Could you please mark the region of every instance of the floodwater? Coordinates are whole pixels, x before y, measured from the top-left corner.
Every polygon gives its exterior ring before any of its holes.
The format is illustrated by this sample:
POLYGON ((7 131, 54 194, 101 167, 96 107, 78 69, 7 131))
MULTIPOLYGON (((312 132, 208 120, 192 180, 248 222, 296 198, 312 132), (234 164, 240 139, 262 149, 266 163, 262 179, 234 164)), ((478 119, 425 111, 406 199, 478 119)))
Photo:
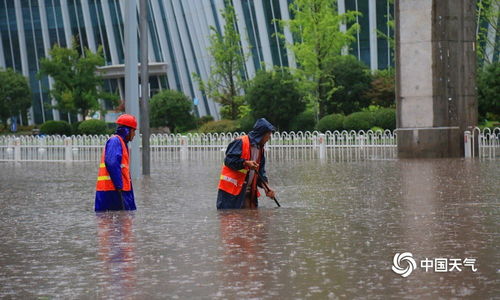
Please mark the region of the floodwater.
MULTIPOLYGON (((307 160, 269 161, 267 167, 271 185, 277 190, 281 208, 277 208, 272 200, 261 198, 259 210, 219 211, 215 209, 216 187, 221 161, 200 159, 196 161, 173 161, 154 165, 151 178, 134 181, 138 211, 94 214, 93 201, 97 163, 0 163, 0 298, 14 298, 205 299, 210 298, 317 299, 358 298, 380 299, 393 298, 495 298, 500 294, 500 160, 437 159, 433 160, 385 160, 341 163, 307 160), (426 258, 461 259, 475 259, 472 266, 459 265, 461 271, 436 272, 432 267, 426 272, 420 262, 426 258), (417 267, 406 279, 391 270, 394 254, 411 251, 417 267)), ((402 268, 409 266, 408 261, 402 261, 402 268)))

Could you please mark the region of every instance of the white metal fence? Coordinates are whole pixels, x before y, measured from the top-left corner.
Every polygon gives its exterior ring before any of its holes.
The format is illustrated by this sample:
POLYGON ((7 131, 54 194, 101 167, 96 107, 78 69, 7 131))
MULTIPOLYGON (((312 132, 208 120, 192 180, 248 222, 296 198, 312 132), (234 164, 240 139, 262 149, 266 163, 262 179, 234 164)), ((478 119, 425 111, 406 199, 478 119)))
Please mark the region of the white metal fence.
MULTIPOLYGON (((316 158, 336 160, 390 159, 396 158, 396 134, 388 130, 384 132, 363 131, 355 132, 339 131, 322 133, 316 132, 278 132, 273 134, 272 138, 266 147, 268 159, 303 159, 316 158)), ((102 149, 109 136, 41 136, 0 136, 0 161, 37 161, 62 162, 99 161, 102 149)), ((156 162, 174 159, 182 159, 209 158, 222 159, 227 145, 235 138, 245 133, 200 134, 196 133, 187 135, 163 134, 151 135, 150 140, 152 161, 156 162)))
MULTIPOLYGON (((319 158, 337 161, 344 161, 374 159, 395 159, 397 155, 397 133, 387 130, 383 132, 363 131, 321 132, 278 132, 273 134, 272 138, 266 147, 268 160, 307 159, 319 158)), ((102 135, 98 136, 0 136, 0 161, 34 161, 67 162, 99 161, 103 147, 109 136, 102 135)), ((195 133, 186 135, 164 134, 151 135, 150 140, 152 162, 158 162, 176 159, 194 159, 198 158, 209 159, 222 159, 227 145, 235 138, 245 133, 200 134, 195 133)), ((465 157, 495 158, 500 156, 500 128, 482 130, 476 128, 471 132, 465 132, 465 157)))
POLYGON ((489 128, 485 128, 483 131, 476 127, 472 132, 468 131, 464 132, 465 153, 465 157, 473 157, 477 156, 480 158, 495 158, 500 157, 500 127, 497 127, 492 130, 489 128))

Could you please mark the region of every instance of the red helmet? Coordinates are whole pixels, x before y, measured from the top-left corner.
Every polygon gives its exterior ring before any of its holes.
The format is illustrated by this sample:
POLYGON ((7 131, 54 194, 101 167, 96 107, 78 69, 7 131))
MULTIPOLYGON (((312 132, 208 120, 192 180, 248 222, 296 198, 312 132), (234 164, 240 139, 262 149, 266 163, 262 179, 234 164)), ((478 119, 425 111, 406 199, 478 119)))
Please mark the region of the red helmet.
POLYGON ((123 125, 130 127, 134 129, 137 129, 137 122, 136 118, 132 115, 127 114, 123 114, 118 117, 116 121, 116 124, 123 125))

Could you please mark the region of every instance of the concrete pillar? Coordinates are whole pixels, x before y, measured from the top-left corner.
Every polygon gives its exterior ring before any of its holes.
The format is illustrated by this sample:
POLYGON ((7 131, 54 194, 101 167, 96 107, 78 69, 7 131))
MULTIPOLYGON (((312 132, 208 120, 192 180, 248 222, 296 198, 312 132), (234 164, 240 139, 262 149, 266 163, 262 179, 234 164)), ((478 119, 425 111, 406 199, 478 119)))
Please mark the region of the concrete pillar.
POLYGON ((477 123, 477 104, 475 86, 476 55, 475 48, 475 0, 396 0, 396 78, 398 152, 400 158, 421 157, 458 157, 464 155, 464 131, 472 129, 477 123))
MULTIPOLYGON (((137 0, 130 0, 125 3, 126 9, 125 19, 128 20, 125 24, 125 108, 126 113, 135 116, 139 125, 140 123, 138 83, 138 51, 137 30, 138 26, 137 19, 137 0)), ((129 143, 130 159, 130 172, 132 179, 136 179, 141 176, 140 161, 140 149, 139 145, 141 144, 140 137, 138 136, 129 143)))

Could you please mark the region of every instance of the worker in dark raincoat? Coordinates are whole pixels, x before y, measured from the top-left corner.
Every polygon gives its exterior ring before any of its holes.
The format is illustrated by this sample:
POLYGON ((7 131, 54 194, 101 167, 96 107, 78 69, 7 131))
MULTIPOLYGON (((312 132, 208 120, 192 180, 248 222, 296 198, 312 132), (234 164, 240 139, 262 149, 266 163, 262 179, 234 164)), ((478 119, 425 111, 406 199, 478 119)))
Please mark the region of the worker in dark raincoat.
POLYGON ((107 141, 101 157, 96 187, 95 206, 95 211, 120 210, 136 210, 134 196, 130 174, 129 153, 127 143, 133 140, 137 126, 137 122, 134 116, 126 114, 119 116, 116 122, 118 126, 113 136, 107 141))
MULTIPOLYGON (((271 135, 275 130, 274 126, 262 117, 261 119, 257 120, 252 130, 246 135, 237 138, 228 145, 225 158, 220 177, 217 201, 217 209, 227 209, 256 208, 258 205, 258 200, 259 192, 256 186, 264 187, 261 181, 268 182, 265 169, 265 164, 264 145, 269 140, 271 135)), ((267 189, 265 194, 272 199, 276 193, 271 189, 267 189)))

